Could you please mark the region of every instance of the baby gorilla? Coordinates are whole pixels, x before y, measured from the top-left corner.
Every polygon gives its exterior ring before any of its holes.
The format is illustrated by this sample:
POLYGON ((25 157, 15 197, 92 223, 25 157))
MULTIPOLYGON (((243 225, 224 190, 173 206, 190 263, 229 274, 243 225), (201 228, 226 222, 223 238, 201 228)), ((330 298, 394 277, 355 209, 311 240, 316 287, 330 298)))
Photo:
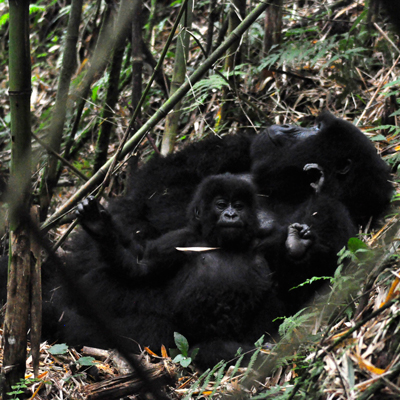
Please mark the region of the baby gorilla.
MULTIPOLYGON (((159 351, 161 345, 174 348, 173 333, 178 332, 185 336, 191 345, 200 349, 195 361, 200 368, 211 366, 222 359, 231 360, 240 346, 245 351, 253 350, 255 342, 265 333, 276 333, 276 327, 272 321, 274 317, 282 315, 280 304, 273 291, 269 268, 257 245, 258 223, 256 213, 256 196, 254 187, 247 181, 230 174, 207 177, 198 188, 188 209, 188 222, 185 228, 170 232, 153 241, 147 243, 142 259, 137 262, 137 253, 133 251, 130 258, 118 256, 116 247, 114 264, 110 257, 97 268, 93 267, 82 276, 77 276, 78 284, 85 292, 89 301, 96 302, 108 317, 111 325, 122 337, 128 338, 126 344, 130 350, 138 352, 138 344, 151 347, 155 351, 159 351)), ((112 343, 106 342, 85 312, 84 305, 75 304, 64 292, 64 305, 59 310, 64 316, 58 336, 72 345, 83 344, 112 348, 112 343)), ((89 232, 90 221, 85 220, 85 208, 88 218, 97 214, 90 211, 97 204, 92 201, 80 208, 80 219, 89 232)))

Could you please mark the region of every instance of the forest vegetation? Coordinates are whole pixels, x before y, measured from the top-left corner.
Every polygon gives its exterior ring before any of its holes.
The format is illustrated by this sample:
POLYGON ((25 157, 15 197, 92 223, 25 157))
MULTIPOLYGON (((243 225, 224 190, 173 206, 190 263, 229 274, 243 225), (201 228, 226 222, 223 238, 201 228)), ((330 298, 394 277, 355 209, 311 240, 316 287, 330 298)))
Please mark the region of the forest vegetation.
MULTIPOLYGON (((7 256, 12 241, 17 261, 10 263, 10 276, 19 282, 20 292, 0 312, 15 328, 22 343, 18 349, 7 349, 7 344, 0 347, 0 364, 20 366, 7 382, 2 383, 9 399, 26 398, 47 399, 70 398, 129 398, 139 393, 144 397, 150 390, 133 369, 114 353, 86 348, 81 352, 62 344, 40 344, 40 319, 35 318, 37 306, 28 296, 30 286, 39 300, 40 261, 30 274, 31 251, 39 261, 43 250, 61 253, 63 244, 77 224, 73 212, 78 202, 91 193, 107 198, 123 196, 129 165, 143 165, 155 154, 168 154, 207 137, 249 132, 258 133, 271 124, 310 126, 323 109, 355 124, 368 136, 391 169, 396 190, 400 151, 399 105, 400 37, 381 1, 374 0, 250 0, 184 0, 35 0, 0 0, 0 139, 0 212, 1 256, 7 256), (31 337, 27 344, 28 312, 31 310, 31 337)), ((399 219, 395 207, 379 229, 361 231, 340 254, 338 270, 328 284, 333 288, 328 304, 285 318, 280 328, 281 342, 272 350, 258 349, 269 356, 262 365, 254 359, 249 366, 239 363, 229 368, 223 362, 201 375, 192 367, 186 340, 178 335, 176 340, 180 355, 175 361, 166 348, 146 352, 146 369, 152 377, 168 377, 165 391, 170 398, 220 398, 224 396, 261 399, 392 399, 400 396, 399 274, 400 270, 398 253, 399 219), (349 274, 344 274, 344 259, 350 260, 349 274)), ((10 333, 6 328, 0 330, 3 343, 9 343, 10 333)))

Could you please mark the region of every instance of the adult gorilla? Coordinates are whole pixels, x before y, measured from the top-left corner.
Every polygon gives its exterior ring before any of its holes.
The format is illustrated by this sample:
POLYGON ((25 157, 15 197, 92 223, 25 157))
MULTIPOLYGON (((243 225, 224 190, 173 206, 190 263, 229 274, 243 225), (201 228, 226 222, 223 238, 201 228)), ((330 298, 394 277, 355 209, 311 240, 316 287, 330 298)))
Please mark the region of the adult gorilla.
MULTIPOLYGON (((214 138, 190 145, 179 152, 164 158, 155 157, 135 174, 129 193, 120 200, 110 202, 108 210, 83 210, 82 224, 87 231, 78 235, 70 243, 69 264, 73 275, 80 277, 98 273, 105 291, 109 284, 121 300, 130 297, 123 294, 129 290, 130 282, 126 282, 126 290, 121 290, 117 267, 110 278, 98 272, 115 265, 120 267, 124 277, 141 256, 146 243, 176 229, 181 229, 188 225, 185 211, 200 181, 206 176, 227 171, 242 174, 252 172, 263 202, 260 214, 263 227, 257 234, 265 245, 264 253, 274 271, 282 296, 293 286, 311 277, 331 274, 335 268, 337 251, 346 244, 348 238, 356 233, 355 223, 363 223, 371 216, 378 217, 389 205, 392 189, 389 179, 389 170, 366 137, 353 125, 324 112, 315 128, 307 129, 289 126, 272 127, 253 139, 246 136, 228 136, 221 139, 214 138), (299 244, 292 246, 291 238, 297 237, 299 244)), ((297 292, 288 302, 296 308, 311 292, 306 290, 301 301, 296 301, 297 292)), ((147 293, 144 287, 142 297, 149 305, 153 291, 147 293)), ((123 307, 123 315, 128 316, 130 311, 123 307)))
POLYGON ((366 225, 371 217, 377 219, 387 210, 393 190, 388 166, 377 154, 375 148, 364 134, 352 124, 334 116, 328 112, 324 112, 318 117, 316 125, 310 129, 290 125, 272 126, 254 139, 251 150, 253 178, 264 201, 264 208, 282 215, 296 210, 301 202, 312 195, 314 189, 309 182, 317 179, 304 173, 305 166, 312 163, 314 168, 309 169, 314 172, 319 168, 323 174, 324 183, 321 188, 322 193, 343 203, 348 209, 355 224, 366 225))
MULTIPOLYGON (((197 186, 204 177, 225 172, 247 174, 251 172, 259 193, 265 200, 263 209, 280 217, 295 211, 308 198, 314 194, 312 183, 319 179, 318 168, 324 172, 325 182, 322 190, 327 196, 343 202, 355 224, 366 224, 370 217, 377 218, 388 209, 393 189, 390 180, 390 169, 377 153, 374 147, 361 131, 352 124, 325 112, 318 118, 316 126, 308 129, 289 125, 273 126, 254 137, 238 135, 220 138, 214 137, 189 145, 182 150, 166 157, 155 156, 141 168, 136 171, 128 185, 130 189, 126 196, 110 204, 109 210, 115 221, 131 240, 142 245, 149 239, 154 239, 169 231, 183 227, 186 223, 185 210, 197 186), (308 174, 302 170, 309 163, 317 164, 308 174)), ((89 245, 82 236, 80 242, 73 245, 85 248, 89 245)))

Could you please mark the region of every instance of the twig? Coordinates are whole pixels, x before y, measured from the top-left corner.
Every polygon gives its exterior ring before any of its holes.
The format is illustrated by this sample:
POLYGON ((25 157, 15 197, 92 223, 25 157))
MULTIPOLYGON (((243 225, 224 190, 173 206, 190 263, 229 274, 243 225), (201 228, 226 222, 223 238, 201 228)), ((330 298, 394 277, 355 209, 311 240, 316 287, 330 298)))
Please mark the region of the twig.
POLYGON ((374 21, 374 25, 375 27, 384 37, 393 47, 399 54, 400 52, 400 50, 387 35, 374 21))
POLYGON ((363 118, 365 114, 377 96, 383 85, 388 77, 392 72, 395 67, 399 61, 400 60, 400 56, 399 56, 388 72, 383 79, 382 79, 375 92, 371 99, 369 101, 363 112, 355 125, 357 126, 363 118))
POLYGON ((56 152, 49 146, 45 143, 37 136, 32 132, 31 133, 31 134, 36 141, 48 152, 50 153, 56 158, 68 167, 73 172, 80 178, 84 180, 85 182, 89 180, 89 178, 87 177, 64 158, 56 152))

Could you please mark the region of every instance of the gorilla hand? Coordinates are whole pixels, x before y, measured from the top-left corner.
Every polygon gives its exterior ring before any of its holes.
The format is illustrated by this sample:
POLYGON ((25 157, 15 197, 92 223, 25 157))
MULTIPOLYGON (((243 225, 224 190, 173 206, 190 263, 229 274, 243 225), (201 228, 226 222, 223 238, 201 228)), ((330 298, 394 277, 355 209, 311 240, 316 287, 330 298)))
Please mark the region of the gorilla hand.
POLYGON ((285 244, 289 254, 292 258, 296 259, 300 259, 304 257, 308 248, 309 248, 313 241, 312 238, 312 234, 308 225, 304 224, 294 223, 289 226, 287 239, 285 244))
POLYGON ((100 205, 93 195, 88 197, 78 204, 76 209, 75 214, 83 228, 88 233, 93 237, 98 239, 109 235, 110 229, 112 224, 110 215, 104 207, 100 205))

